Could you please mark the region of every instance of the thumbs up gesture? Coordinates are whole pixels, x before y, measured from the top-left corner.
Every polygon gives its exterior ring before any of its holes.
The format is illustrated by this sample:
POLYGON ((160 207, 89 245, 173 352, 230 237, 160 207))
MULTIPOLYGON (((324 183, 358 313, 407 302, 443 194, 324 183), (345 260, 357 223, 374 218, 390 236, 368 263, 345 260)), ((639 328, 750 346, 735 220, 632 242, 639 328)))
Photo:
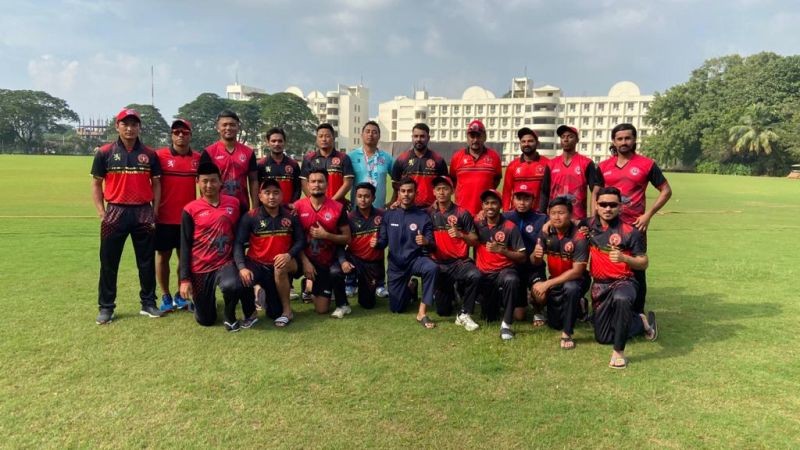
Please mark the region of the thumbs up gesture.
POLYGON ((321 224, 317 221, 315 224, 310 227, 310 234, 312 238, 319 239, 326 239, 328 235, 328 233, 322 228, 321 224))
POLYGON ((611 249, 609 252, 609 257, 611 261, 611 262, 615 263, 626 262, 625 257, 625 256, 616 245, 611 245, 611 249))
POLYGON ((463 238, 462 234, 455 226, 448 224, 447 229, 448 235, 452 238, 463 238))
POLYGON ((417 234, 415 238, 415 241, 418 246, 427 246, 428 242, 426 238, 422 235, 421 229, 417 229, 417 234))
POLYGON ((533 254, 536 259, 542 259, 544 255, 544 249, 541 240, 541 238, 537 238, 537 240, 534 249, 533 254))
POLYGON ((373 236, 370 240, 369 242, 369 246, 372 248, 376 248, 377 246, 377 236, 373 236))

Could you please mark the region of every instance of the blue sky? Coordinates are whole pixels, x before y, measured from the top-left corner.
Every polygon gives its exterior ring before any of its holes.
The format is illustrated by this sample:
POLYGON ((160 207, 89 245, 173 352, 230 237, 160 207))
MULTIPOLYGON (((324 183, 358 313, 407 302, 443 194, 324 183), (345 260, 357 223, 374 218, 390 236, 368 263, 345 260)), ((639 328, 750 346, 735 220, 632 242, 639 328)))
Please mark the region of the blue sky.
POLYGON ((654 1, 600 0, 549 1, 489 0, 349 0, 327 1, 266 0, 184 1, 0 1, 0 88, 43 90, 65 99, 82 118, 109 117, 127 103, 150 103, 150 67, 155 67, 155 102, 168 120, 186 103, 205 91, 224 95, 225 85, 233 82, 237 72, 240 83, 278 92, 293 84, 305 91, 333 89, 337 83, 356 84, 361 80, 371 90, 370 115, 377 115, 377 104, 398 95, 411 95, 415 86, 425 86, 431 95, 458 97, 469 85, 480 85, 500 95, 507 90, 511 79, 526 72, 536 85, 551 84, 562 88, 567 95, 605 95, 613 83, 623 80, 635 81, 645 94, 664 90, 689 78, 690 72, 708 58, 734 53, 746 55, 766 50, 785 55, 800 53, 800 1, 739 0, 719 1, 682 0, 654 1))

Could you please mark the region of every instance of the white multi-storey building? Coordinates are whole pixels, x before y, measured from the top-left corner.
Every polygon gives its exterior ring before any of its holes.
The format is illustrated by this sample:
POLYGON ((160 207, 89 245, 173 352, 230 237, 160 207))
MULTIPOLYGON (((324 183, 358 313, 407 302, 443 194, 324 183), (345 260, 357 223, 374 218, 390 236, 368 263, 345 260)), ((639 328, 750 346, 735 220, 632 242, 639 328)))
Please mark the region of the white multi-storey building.
POLYGON ((442 97, 430 97, 426 91, 417 91, 412 99, 402 95, 379 105, 378 119, 383 131, 382 140, 386 142, 397 141, 409 141, 413 124, 420 122, 426 123, 431 129, 431 140, 441 142, 466 142, 466 125, 473 119, 481 119, 487 128, 487 141, 502 143, 504 160, 509 161, 518 154, 517 129, 528 127, 536 131, 540 142, 539 151, 545 155, 555 155, 560 144, 555 132, 558 126, 565 123, 580 129, 579 151, 597 161, 607 158, 610 141, 609 130, 618 123, 626 122, 633 123, 639 130, 640 137, 652 132, 643 119, 654 96, 641 94, 637 85, 626 81, 615 84, 606 96, 588 97, 564 97, 560 88, 549 86, 533 87, 532 80, 525 78, 514 78, 508 95, 504 98, 498 98, 490 91, 478 86, 467 87, 460 99, 450 99, 442 97))
POLYGON ((238 100, 245 101, 250 99, 252 94, 264 94, 267 92, 265 90, 249 86, 242 85, 237 82, 231 85, 226 85, 226 93, 227 99, 232 100, 238 100))

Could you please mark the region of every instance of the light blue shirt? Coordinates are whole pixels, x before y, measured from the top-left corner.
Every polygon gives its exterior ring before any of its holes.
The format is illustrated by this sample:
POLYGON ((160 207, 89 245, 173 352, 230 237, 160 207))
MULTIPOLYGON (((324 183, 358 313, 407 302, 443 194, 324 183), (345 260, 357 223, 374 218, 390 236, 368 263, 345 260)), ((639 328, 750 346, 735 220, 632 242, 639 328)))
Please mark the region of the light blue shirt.
POLYGON ((370 158, 366 158, 363 148, 359 147, 347 153, 352 163, 354 174, 354 180, 350 198, 352 203, 355 203, 355 186, 360 183, 368 182, 376 187, 376 197, 373 206, 377 208, 385 208, 387 188, 387 178, 390 177, 393 163, 393 158, 388 152, 378 149, 376 153, 370 158))

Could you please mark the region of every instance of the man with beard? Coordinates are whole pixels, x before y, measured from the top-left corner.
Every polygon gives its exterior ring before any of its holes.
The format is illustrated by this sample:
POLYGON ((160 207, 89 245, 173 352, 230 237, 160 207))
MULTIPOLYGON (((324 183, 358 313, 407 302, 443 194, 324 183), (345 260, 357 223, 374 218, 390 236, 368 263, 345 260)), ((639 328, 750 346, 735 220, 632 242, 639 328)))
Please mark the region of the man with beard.
POLYGON ((327 198, 338 202, 346 206, 347 202, 346 197, 352 187, 354 175, 352 163, 349 156, 335 149, 335 132, 332 125, 324 123, 318 126, 316 132, 316 143, 317 149, 306 154, 303 160, 300 177, 303 191, 307 197, 311 195, 308 178, 311 172, 318 170, 324 170, 327 174, 327 185, 325 194, 327 198))
POLYGON ((496 320, 501 304, 504 308, 504 316, 501 324, 500 335, 503 340, 513 339, 514 334, 511 328, 514 318, 514 311, 519 295, 520 280, 514 266, 523 263, 526 258, 526 249, 518 229, 514 223, 500 215, 501 194, 492 189, 482 193, 480 197, 483 209, 483 219, 475 223, 480 244, 476 248, 476 265, 482 274, 481 291, 490 295, 483 294, 481 304, 488 321, 496 320), (498 296, 502 300, 498 304, 498 296))
POLYGON ((642 333, 649 340, 656 340, 658 333, 655 316, 652 310, 647 316, 635 310, 635 303, 639 286, 634 276, 633 270, 643 271, 647 268, 648 262, 643 236, 637 228, 620 220, 620 211, 622 196, 616 187, 604 187, 599 190, 596 214, 588 223, 590 239, 590 273, 593 280, 591 291, 594 313, 593 317, 596 341, 602 344, 614 344, 609 367, 615 369, 623 369, 627 367, 628 361, 624 354, 626 343, 629 338, 642 333))
POLYGON ((549 161, 550 177, 550 201, 558 197, 566 196, 573 204, 571 216, 578 220, 585 219, 592 210, 587 207, 587 189, 590 195, 589 206, 593 207, 597 192, 602 185, 602 180, 595 164, 590 158, 580 154, 576 150, 579 139, 577 129, 566 125, 560 125, 556 132, 560 139, 563 153, 549 161))
POLYGON ((351 241, 351 233, 344 205, 326 196, 328 189, 328 174, 323 168, 315 168, 307 172, 306 184, 310 195, 299 200, 295 205, 295 211, 306 234, 306 246, 301 258, 305 277, 313 282, 312 294, 316 313, 325 315, 329 310, 331 297, 335 299, 336 308, 330 316, 340 319, 352 312, 347 300, 344 287, 344 276, 337 260, 338 247, 346 246, 351 241))
POLYGON ((547 304, 547 323, 551 328, 562 331, 560 347, 565 350, 572 350, 576 346, 572 338, 574 327, 580 312, 580 301, 588 290, 590 281, 586 268, 588 260, 588 244, 584 235, 572 221, 573 201, 566 197, 557 197, 550 202, 548 211, 550 230, 542 230, 537 239, 531 260, 534 264, 543 264, 546 257, 549 278, 537 280, 532 287, 532 296, 536 302, 547 304))
POLYGON ((417 123, 412 130, 412 148, 399 155, 393 164, 391 177, 394 193, 390 202, 390 208, 395 208, 400 205, 397 199, 397 193, 400 181, 406 178, 414 180, 416 184, 415 204, 421 208, 429 208, 435 200, 433 192, 432 180, 436 177, 442 175, 447 175, 447 164, 439 154, 431 150, 428 146, 430 138, 430 129, 425 123, 417 123))
POLYGON ((379 233, 369 244, 378 249, 389 248, 387 279, 390 309, 394 313, 404 312, 409 305, 412 294, 408 286, 409 281, 413 275, 421 276, 423 285, 423 296, 415 319, 426 329, 432 329, 437 325, 427 316, 427 308, 433 304, 438 268, 428 255, 435 247, 432 222, 426 211, 415 206, 416 182, 410 178, 405 178, 398 183, 397 194, 399 206, 386 212, 380 226, 379 233))
POLYGON ((300 174, 300 169, 299 165, 296 161, 285 154, 286 134, 281 128, 272 128, 266 132, 267 143, 269 148, 269 153, 257 162, 258 178, 259 183, 263 183, 267 179, 273 179, 277 181, 282 192, 282 206, 292 210, 296 201, 300 198, 301 189, 300 174))
POLYGON ((224 326, 227 331, 236 332, 243 328, 251 328, 255 323, 255 306, 251 297, 242 296, 243 289, 233 259, 233 245, 235 237, 236 224, 240 216, 239 207, 241 203, 238 199, 220 193, 222 184, 219 168, 213 164, 206 162, 200 164, 197 171, 197 182, 201 197, 187 204, 183 211, 181 224, 180 271, 180 292, 183 299, 192 296, 195 306, 195 319, 201 326, 213 326, 217 317, 215 291, 218 286, 224 297, 224 326), (245 320, 239 322, 236 317, 236 307, 241 297, 245 320))
POLYGON ((237 141, 237 136, 240 130, 240 121, 238 116, 234 111, 224 110, 217 115, 216 122, 216 129, 220 137, 219 141, 207 147, 201 154, 200 162, 211 162, 220 168, 223 186, 223 193, 237 198, 240 203, 240 211, 242 215, 250 209, 250 205, 258 206, 258 189, 257 166, 254 152, 251 148, 237 141))
MULTIPOLYGON (((621 193, 621 211, 619 215, 622 222, 635 227, 642 233, 646 252, 647 239, 646 234, 651 218, 666 204, 672 195, 672 191, 669 183, 656 163, 651 159, 636 153, 637 143, 637 130, 632 124, 624 123, 616 126, 611 130, 612 145, 616 151, 616 155, 600 163, 599 168, 605 186, 616 187, 621 193), (648 184, 652 184, 659 192, 658 196, 650 210, 646 210, 646 191, 648 184)), ((645 269, 633 269, 638 285, 637 298, 634 307, 637 312, 643 313, 647 290, 645 269)))
POLYGON ((455 202, 473 215, 477 214, 481 209, 480 195, 486 190, 496 188, 502 176, 502 160, 495 150, 485 146, 486 138, 486 131, 482 122, 476 119, 470 122, 467 128, 467 146, 454 153, 451 159, 450 170, 450 176, 455 186, 455 202))
POLYGON ((507 211, 511 209, 511 196, 520 186, 525 185, 533 195, 533 209, 544 214, 549 201, 550 181, 550 170, 548 166, 548 160, 537 153, 538 137, 532 129, 525 127, 517 131, 522 155, 517 159, 512 160, 506 168, 503 184, 503 209, 507 211))

